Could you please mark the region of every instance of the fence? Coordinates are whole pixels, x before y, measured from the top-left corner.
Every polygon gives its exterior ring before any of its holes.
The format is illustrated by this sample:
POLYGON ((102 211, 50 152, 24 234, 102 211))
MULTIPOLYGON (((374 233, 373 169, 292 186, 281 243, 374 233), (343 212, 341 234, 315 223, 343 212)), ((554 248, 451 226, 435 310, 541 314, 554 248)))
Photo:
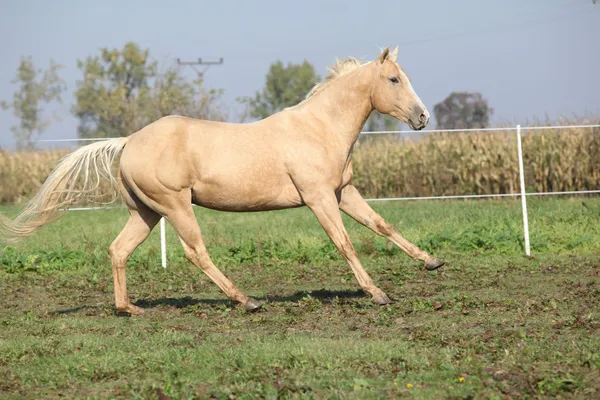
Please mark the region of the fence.
MULTIPOLYGON (((527 203, 527 196, 554 195, 572 195, 600 193, 600 190, 571 191, 557 192, 545 192, 525 193, 525 186, 522 143, 522 131, 546 130, 555 129, 578 129, 600 128, 600 124, 593 125, 541 126, 534 126, 522 127, 518 124, 516 127, 498 128, 466 129, 436 130, 424 130, 419 133, 463 132, 502 131, 516 131, 520 188, 520 193, 469 195, 443 196, 379 198, 365 199, 367 202, 388 201, 424 200, 453 199, 492 198, 505 197, 520 197, 522 214, 525 254, 531 256, 529 233, 527 203)), ((166 247, 166 237, 165 220, 161 217, 160 223, 161 263, 164 269, 167 267, 166 247)), ((66 142, 107 140, 110 138, 92 138, 90 139, 68 139, 38 140, 41 142, 66 142)), ((414 134, 414 131, 400 131, 369 131, 361 132, 361 135, 394 134, 410 133, 414 134)), ((80 207, 69 209, 72 211, 81 211, 115 208, 117 207, 80 207)))

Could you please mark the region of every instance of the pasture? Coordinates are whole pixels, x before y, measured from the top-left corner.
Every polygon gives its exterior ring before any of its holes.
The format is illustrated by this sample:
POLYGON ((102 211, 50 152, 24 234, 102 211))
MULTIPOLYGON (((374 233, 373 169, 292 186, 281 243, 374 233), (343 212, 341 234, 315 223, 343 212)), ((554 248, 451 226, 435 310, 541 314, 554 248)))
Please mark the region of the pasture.
MULTIPOLYGON (((231 304, 212 282, 185 259, 180 245, 168 223, 168 269, 161 268, 158 229, 135 251, 128 264, 128 290, 134 304, 147 309, 142 317, 122 317, 115 314, 111 271, 107 248, 127 220, 126 209, 70 213, 15 247, 0 248, 0 398, 204 398, 227 399, 284 398, 370 399, 381 398, 456 399, 479 398, 593 398, 600 394, 600 198, 589 197, 529 200, 532 258, 524 257, 520 205, 518 199, 370 203, 409 240, 448 262, 442 269, 430 273, 393 246, 344 215, 344 222, 367 271, 394 302, 384 307, 374 305, 360 290, 354 276, 308 208, 250 214, 223 213, 195 208, 209 252, 215 264, 247 294, 266 303, 262 311, 251 313, 231 304)), ((18 208, 6 207, 1 210, 13 217, 18 208)))

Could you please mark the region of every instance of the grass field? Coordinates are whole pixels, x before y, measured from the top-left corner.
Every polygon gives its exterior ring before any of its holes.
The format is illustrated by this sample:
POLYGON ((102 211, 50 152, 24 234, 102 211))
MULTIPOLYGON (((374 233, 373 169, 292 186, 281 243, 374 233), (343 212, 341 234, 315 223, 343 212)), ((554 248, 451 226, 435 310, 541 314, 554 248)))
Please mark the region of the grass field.
MULTIPOLYGON (((529 200, 532 258, 524 257, 519 200, 372 203, 373 207, 413 242, 449 262, 445 267, 431 273, 370 231, 345 217, 346 225, 367 271, 395 303, 384 307, 374 305, 361 292, 350 270, 308 209, 251 214, 219 213, 199 208, 195 209, 213 260, 246 294, 268 301, 261 312, 250 314, 231 304, 211 281, 187 262, 172 229, 168 226, 168 269, 161 269, 158 228, 134 254, 128 265, 128 289, 134 303, 148 310, 141 317, 118 317, 114 313, 111 270, 106 248, 126 222, 126 210, 72 212, 16 247, 0 248, 0 398, 213 398, 220 399, 297 398, 335 399, 408 398, 429 399, 598 398, 600 389, 600 198, 536 199, 529 200)), ((2 209, 13 216, 15 208, 2 209)))

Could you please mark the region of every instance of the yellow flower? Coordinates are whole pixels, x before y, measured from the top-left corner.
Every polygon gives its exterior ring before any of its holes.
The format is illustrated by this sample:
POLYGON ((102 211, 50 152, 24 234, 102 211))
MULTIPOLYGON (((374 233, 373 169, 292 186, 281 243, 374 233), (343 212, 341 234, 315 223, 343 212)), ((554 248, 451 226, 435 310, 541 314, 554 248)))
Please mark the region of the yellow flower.
POLYGON ((409 389, 413 387, 413 384, 409 383, 408 384, 407 382, 406 387, 409 389))
POLYGON ((465 378, 461 376, 458 380, 459 380, 460 383, 463 383, 465 380, 465 378))
POLYGON ((555 321, 553 318, 552 323, 556 323, 556 319, 555 321))

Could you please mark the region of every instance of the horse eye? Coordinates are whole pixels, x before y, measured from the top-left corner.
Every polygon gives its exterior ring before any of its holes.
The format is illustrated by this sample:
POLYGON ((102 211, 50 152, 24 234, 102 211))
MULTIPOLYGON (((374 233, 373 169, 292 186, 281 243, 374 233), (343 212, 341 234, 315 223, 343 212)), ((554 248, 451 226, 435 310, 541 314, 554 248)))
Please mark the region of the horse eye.
POLYGON ((398 78, 396 77, 392 77, 388 79, 390 80, 390 81, 395 84, 398 83, 398 78))

